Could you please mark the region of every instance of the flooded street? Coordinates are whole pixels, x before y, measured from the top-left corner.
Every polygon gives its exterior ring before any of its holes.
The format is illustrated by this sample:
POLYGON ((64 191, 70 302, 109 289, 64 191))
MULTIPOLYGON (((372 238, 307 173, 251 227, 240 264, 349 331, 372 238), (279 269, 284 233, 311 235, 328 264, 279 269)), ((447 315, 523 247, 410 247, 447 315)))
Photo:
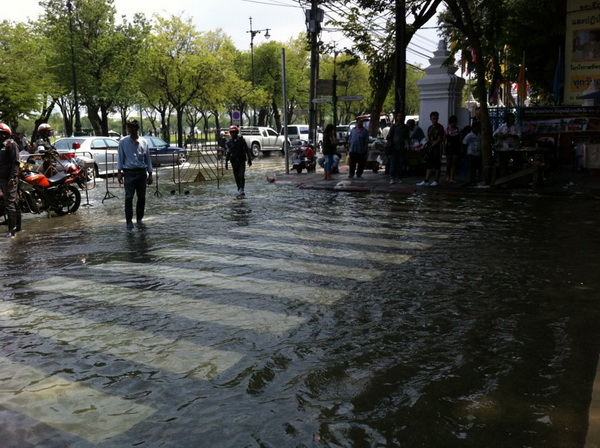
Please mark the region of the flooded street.
POLYGON ((281 157, 258 159, 248 173, 245 200, 236 199, 231 171, 220 186, 213 182, 183 185, 183 195, 161 178, 159 195, 149 188, 144 231, 125 231, 123 189, 111 188, 115 198, 107 198, 103 179, 89 194, 89 205, 65 217, 26 216, 18 238, 0 241, 0 438, 2 447, 470 447, 584 447, 592 387, 598 361, 600 310, 598 201, 521 196, 413 194, 387 195, 297 189, 294 185, 266 182, 267 176, 284 170, 281 157))

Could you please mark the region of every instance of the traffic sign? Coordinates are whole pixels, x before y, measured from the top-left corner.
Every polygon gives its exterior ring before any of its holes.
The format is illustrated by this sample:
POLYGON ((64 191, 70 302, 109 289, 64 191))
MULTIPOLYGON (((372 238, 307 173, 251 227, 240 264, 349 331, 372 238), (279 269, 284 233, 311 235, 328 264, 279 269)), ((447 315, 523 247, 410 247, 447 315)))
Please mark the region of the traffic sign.
POLYGON ((337 97, 338 102, 339 101, 348 102, 355 101, 359 101, 363 99, 363 95, 350 95, 346 96, 341 96, 337 97))
POLYGON ((241 115, 240 111, 236 110, 235 109, 232 113, 232 124, 234 125, 238 125, 238 127, 241 123, 241 115))
POLYGON ((315 98, 311 101, 316 104, 320 103, 324 103, 333 102, 332 97, 325 97, 321 98, 315 98))

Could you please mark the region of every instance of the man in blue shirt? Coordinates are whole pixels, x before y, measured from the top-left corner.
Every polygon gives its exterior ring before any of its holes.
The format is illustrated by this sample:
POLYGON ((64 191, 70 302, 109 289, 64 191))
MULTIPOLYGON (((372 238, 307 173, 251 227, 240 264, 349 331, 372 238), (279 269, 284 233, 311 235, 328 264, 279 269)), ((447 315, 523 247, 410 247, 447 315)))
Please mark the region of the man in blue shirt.
POLYGON ((127 123, 127 128, 129 135, 120 140, 118 149, 117 176, 119 183, 123 183, 124 177, 125 201, 125 213, 127 229, 132 230, 134 226, 133 223, 133 199, 135 194, 137 194, 136 212, 136 220, 138 229, 143 229, 147 227, 143 221, 145 209, 146 185, 152 185, 152 167, 150 155, 146 142, 139 135, 139 122, 135 119, 130 119, 127 123))
POLYGON ((369 141, 369 133, 363 126, 363 120, 359 117, 356 122, 356 126, 351 131, 349 137, 349 178, 353 178, 356 170, 357 178, 361 177, 365 167, 369 141))

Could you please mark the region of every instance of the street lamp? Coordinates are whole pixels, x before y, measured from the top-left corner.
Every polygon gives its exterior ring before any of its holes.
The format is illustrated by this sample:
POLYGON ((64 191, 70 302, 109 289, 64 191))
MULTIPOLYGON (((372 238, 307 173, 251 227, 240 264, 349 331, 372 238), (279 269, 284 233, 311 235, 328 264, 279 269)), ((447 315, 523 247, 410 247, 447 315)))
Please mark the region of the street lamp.
MULTIPOLYGON (((250 17, 250 30, 246 33, 250 33, 251 39, 250 48, 251 46, 251 59, 252 81, 252 86, 254 90, 255 84, 255 71, 254 58, 253 43, 254 37, 262 32, 265 32, 265 38, 267 39, 271 38, 269 33, 270 29, 252 30, 252 17, 250 17)), ((256 111, 253 111, 253 122, 256 127, 256 111)))
POLYGON ((69 27, 71 43, 71 52, 72 72, 74 95, 75 121, 75 130, 74 135, 77 136, 82 135, 81 123, 80 118, 78 96, 76 73, 75 57, 73 35, 72 15, 73 7, 71 0, 67 0, 66 4, 69 14, 69 27))

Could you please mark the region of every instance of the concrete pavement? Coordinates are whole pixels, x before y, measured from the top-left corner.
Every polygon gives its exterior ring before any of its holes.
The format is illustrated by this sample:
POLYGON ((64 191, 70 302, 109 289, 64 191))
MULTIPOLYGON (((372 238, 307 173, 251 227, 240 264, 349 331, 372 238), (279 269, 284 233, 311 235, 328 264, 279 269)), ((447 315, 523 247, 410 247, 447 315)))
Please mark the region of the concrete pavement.
POLYGON ((371 193, 404 194, 423 193, 468 194, 511 194, 517 192, 534 192, 540 195, 575 197, 600 197, 600 172, 596 170, 585 170, 576 172, 569 166, 560 166, 546 173, 542 182, 534 191, 531 185, 531 178, 526 178, 496 186, 478 186, 469 185, 464 174, 458 174, 456 183, 447 183, 443 181, 445 174, 442 170, 441 181, 437 187, 420 187, 416 185, 424 179, 424 175, 410 173, 404 176, 401 182, 394 184, 390 184, 390 177, 381 170, 377 173, 370 171, 365 171, 361 178, 348 178, 348 165, 341 165, 339 174, 332 175, 333 180, 323 180, 323 170, 318 167, 315 173, 280 172, 268 178, 269 182, 296 184, 298 188, 371 193))

